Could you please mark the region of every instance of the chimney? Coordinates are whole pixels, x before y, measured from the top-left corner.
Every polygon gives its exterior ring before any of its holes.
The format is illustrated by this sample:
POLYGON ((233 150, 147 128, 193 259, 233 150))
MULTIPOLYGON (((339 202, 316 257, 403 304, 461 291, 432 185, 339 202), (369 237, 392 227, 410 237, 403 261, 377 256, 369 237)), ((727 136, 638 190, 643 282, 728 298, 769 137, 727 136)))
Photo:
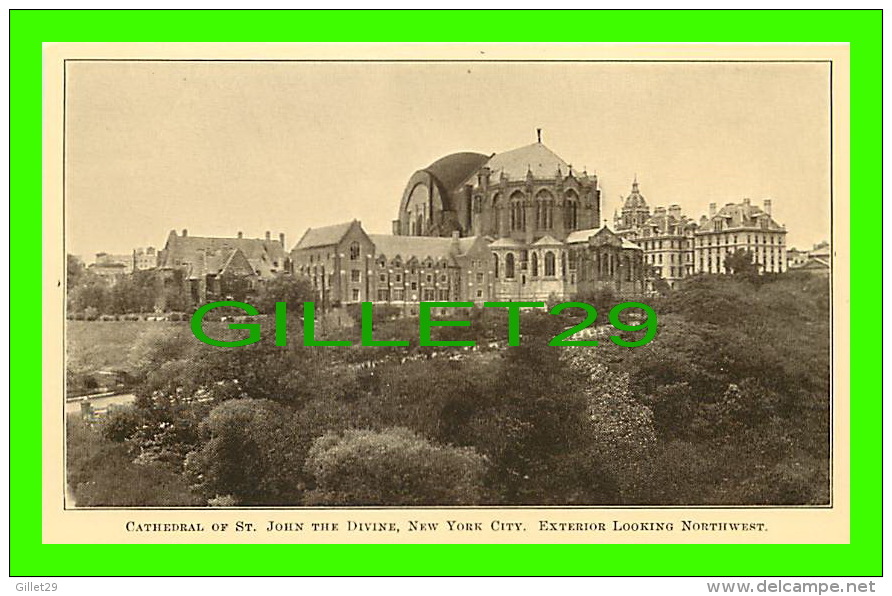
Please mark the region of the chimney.
POLYGON ((713 217, 716 215, 717 209, 717 204, 713 202, 709 204, 709 217, 713 217))
POLYGON ((763 210, 770 216, 772 213, 772 203, 771 199, 764 199, 764 205, 763 210))
POLYGON ((188 231, 187 229, 183 229, 182 231, 182 235, 183 237, 187 237, 188 235, 188 231))
POLYGON ((265 239, 266 241, 270 241, 271 237, 271 233, 270 231, 266 231, 265 234, 265 239))
POLYGON ((750 206, 751 203, 749 198, 744 198, 743 201, 743 205, 748 206, 750 206))
POLYGON ((243 237, 243 233, 242 231, 238 231, 237 233, 237 237, 238 239, 242 239, 243 237))
POLYGON ((283 248, 284 250, 285 244, 285 234, 280 232, 279 236, 279 240, 281 245, 283 248))
POLYGON ((681 207, 677 204, 671 204, 668 209, 669 215, 677 218, 681 218, 681 207))

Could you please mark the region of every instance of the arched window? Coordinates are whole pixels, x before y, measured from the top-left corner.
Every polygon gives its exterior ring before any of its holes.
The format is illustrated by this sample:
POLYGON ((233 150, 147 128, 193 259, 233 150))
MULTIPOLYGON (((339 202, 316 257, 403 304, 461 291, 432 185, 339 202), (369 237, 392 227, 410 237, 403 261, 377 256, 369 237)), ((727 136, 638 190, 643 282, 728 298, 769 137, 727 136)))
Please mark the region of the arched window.
POLYGON ((555 256, 553 252, 549 251, 545 253, 545 277, 555 277, 555 256))
POLYGON ((359 259, 360 253, 360 247, 359 243, 354 241, 350 244, 349 249, 349 258, 354 261, 359 259))
POLYGON ((536 225, 538 229, 546 230, 553 228, 553 196, 547 190, 542 190, 536 195, 537 217, 536 225))
POLYGON ((573 230, 578 229, 578 209, 579 199, 577 193, 571 189, 565 193, 565 224, 568 229, 573 230))
POLYGON ((539 273, 538 272, 538 256, 535 252, 532 254, 531 265, 532 277, 537 277, 539 273))
POLYGON ((521 192, 516 192, 511 197, 510 207, 511 211, 511 217, 510 222, 511 226, 511 230, 516 231, 524 230, 526 224, 523 203, 523 196, 521 192))
POLYGON ((424 214, 418 214, 416 220, 416 235, 421 236, 424 232, 424 214))
POLYGON ((505 277, 508 279, 514 279, 515 275, 515 259, 513 253, 508 253, 505 258, 505 277))
POLYGON ((499 256, 496 254, 493 255, 494 261, 494 276, 496 279, 499 278, 499 256))

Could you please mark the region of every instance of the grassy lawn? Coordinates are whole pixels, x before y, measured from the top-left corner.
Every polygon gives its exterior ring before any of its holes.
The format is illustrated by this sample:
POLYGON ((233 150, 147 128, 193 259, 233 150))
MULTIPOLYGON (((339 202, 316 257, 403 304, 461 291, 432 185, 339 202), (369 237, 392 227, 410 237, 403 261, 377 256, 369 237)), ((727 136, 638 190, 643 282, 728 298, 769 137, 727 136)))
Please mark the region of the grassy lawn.
POLYGON ((188 322, 158 321, 80 321, 68 320, 67 325, 67 337, 68 363, 72 370, 87 373, 102 370, 119 370, 132 371, 129 359, 131 349, 144 334, 151 333, 156 334, 168 331, 173 334, 177 329, 188 327, 188 322))

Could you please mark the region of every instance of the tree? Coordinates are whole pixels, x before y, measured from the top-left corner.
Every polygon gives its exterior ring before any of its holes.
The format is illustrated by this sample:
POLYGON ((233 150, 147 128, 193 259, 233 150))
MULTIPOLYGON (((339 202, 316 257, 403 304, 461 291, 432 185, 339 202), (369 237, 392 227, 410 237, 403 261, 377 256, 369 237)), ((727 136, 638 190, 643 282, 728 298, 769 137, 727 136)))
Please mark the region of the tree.
POLYGON ((262 283, 259 288, 253 303, 261 313, 274 314, 276 302, 286 302, 292 311, 301 306, 303 302, 315 300, 315 291, 307 279, 287 274, 281 273, 275 277, 262 283))
POLYGON ((734 275, 741 275, 746 276, 757 275, 759 271, 759 267, 754 261, 753 253, 745 249, 737 249, 735 252, 726 256, 724 262, 724 266, 727 273, 734 275))
POLYGON ((588 348, 567 348, 564 352, 564 357, 568 365, 588 377, 589 381, 583 390, 587 400, 587 411, 591 432, 591 452, 603 465, 606 470, 615 480, 623 502, 629 502, 640 497, 647 489, 647 464, 657 440, 651 409, 636 399, 631 390, 629 374, 611 372, 607 366, 594 359, 588 348))
POLYGON ((346 505, 466 505, 478 503, 482 497, 482 479, 486 465, 484 459, 472 449, 436 445, 405 428, 392 428, 379 432, 368 430, 347 430, 343 434, 329 433, 315 441, 309 452, 305 468, 315 479, 317 488, 308 495, 307 504, 346 505))
POLYGON ((67 278, 67 286, 69 289, 75 286, 85 270, 84 264, 79 257, 71 254, 67 254, 66 272, 67 278))
POLYGON ((301 467, 304 459, 304 453, 292 428, 290 410, 272 401, 252 399, 235 399, 224 402, 213 409, 198 428, 204 442, 201 447, 187 456, 185 466, 187 477, 192 480, 195 489, 210 499, 220 496, 230 496, 240 505, 298 505, 303 487, 301 467))

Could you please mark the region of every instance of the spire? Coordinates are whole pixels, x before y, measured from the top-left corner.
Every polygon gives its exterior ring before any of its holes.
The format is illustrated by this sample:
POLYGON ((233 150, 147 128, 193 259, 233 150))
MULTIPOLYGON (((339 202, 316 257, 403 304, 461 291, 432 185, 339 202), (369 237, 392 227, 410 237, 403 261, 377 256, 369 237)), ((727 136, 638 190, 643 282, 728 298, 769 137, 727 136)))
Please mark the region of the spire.
POLYGON ((632 192, 634 193, 638 193, 639 191, 637 176, 637 172, 634 176, 632 187, 632 192))
POLYGON ((537 133, 537 141, 540 145, 542 142, 542 131, 541 127, 536 129, 537 133))

